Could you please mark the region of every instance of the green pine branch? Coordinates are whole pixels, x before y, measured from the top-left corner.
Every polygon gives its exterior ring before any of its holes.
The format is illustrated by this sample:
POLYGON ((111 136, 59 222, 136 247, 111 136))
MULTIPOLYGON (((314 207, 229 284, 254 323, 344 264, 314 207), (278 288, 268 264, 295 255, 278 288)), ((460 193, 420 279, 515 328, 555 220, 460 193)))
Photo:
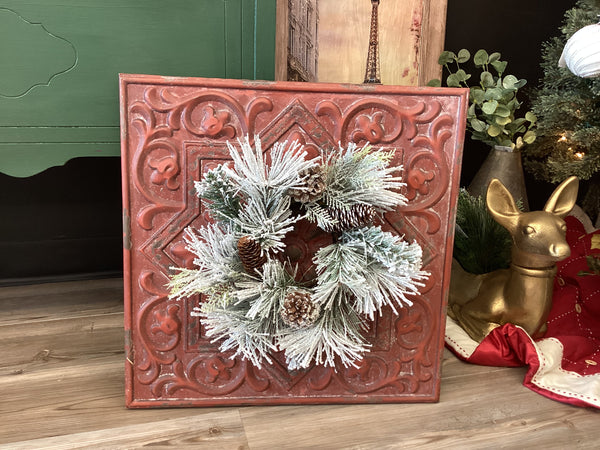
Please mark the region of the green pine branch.
POLYGON ((225 172, 223 166, 220 165, 215 168, 206 172, 202 180, 195 182, 196 191, 198 196, 204 200, 204 204, 207 206, 212 217, 225 223, 232 224, 232 219, 236 217, 240 212, 241 208, 240 199, 237 188, 225 172))
POLYGON ((214 224, 211 224, 196 231, 190 227, 186 229, 184 237, 186 244, 186 249, 195 255, 194 263, 197 267, 193 269, 177 268, 168 285, 171 298, 179 299, 202 293, 209 293, 215 290, 222 292, 228 292, 234 289, 234 283, 248 277, 244 270, 238 255, 237 246, 237 237, 233 233, 214 224))
POLYGON ((478 274, 487 273, 499 269, 506 268, 510 265, 512 240, 509 232, 492 218, 487 209, 485 201, 482 197, 473 197, 464 188, 459 191, 456 220, 456 230, 454 240, 454 249, 453 256, 467 272, 478 274))
POLYGON ((280 334, 277 338, 277 346, 285 352, 286 362, 289 370, 305 369, 314 364, 335 367, 338 359, 346 367, 352 366, 356 367, 358 361, 362 360, 363 355, 370 347, 362 333, 364 326, 356 312, 345 303, 340 302, 338 308, 321 311, 321 315, 314 324, 307 328, 303 328, 280 334))
POLYGON ((326 181, 326 187, 323 193, 323 201, 327 207, 346 209, 356 204, 366 204, 384 212, 406 204, 406 198, 398 191, 406 185, 402 181, 402 177, 391 175, 402 170, 402 167, 390 166, 394 153, 379 149, 374 150, 367 146, 359 148, 354 143, 350 143, 346 149, 341 148, 324 154, 322 163, 326 181))
POLYGON ((238 190, 246 199, 253 198, 257 200, 261 199, 267 208, 271 207, 271 202, 285 195, 289 189, 301 187, 303 181, 299 173, 315 165, 316 160, 306 160, 307 153, 297 141, 288 145, 287 141, 282 143, 275 143, 268 154, 263 154, 261 140, 256 135, 253 149, 247 136, 244 140, 237 140, 240 146, 239 150, 231 144, 227 143, 233 163, 233 167, 224 166, 225 173, 236 186, 238 190), (267 158, 271 160, 267 165, 267 158))
POLYGON ((423 281, 430 275, 422 269, 422 249, 417 243, 408 244, 399 236, 384 231, 379 227, 366 227, 344 232, 337 242, 319 250, 315 257, 316 269, 319 276, 314 298, 326 309, 338 308, 341 303, 350 302, 357 313, 365 315, 372 319, 385 306, 389 306, 397 314, 397 308, 413 305, 408 296, 418 294, 418 288, 423 286, 423 281))
POLYGON ((538 119, 538 140, 523 151, 525 168, 538 178, 556 183, 574 175, 584 180, 592 178, 594 174, 600 170, 600 78, 582 78, 575 75, 566 68, 559 68, 557 63, 568 39, 576 32, 585 26, 598 23, 597 15, 600 11, 600 0, 579 0, 572 9, 566 11, 560 34, 544 43, 542 50, 542 67, 545 74, 532 99, 532 107, 538 119))

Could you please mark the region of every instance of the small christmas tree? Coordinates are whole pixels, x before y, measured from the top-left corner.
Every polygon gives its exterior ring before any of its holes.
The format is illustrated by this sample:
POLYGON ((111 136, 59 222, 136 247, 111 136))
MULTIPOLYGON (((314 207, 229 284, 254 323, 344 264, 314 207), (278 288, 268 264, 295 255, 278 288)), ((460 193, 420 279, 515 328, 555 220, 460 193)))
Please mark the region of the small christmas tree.
POLYGON ((600 0, 579 0, 574 7, 566 12, 560 36, 555 37, 545 43, 542 51, 544 76, 532 100, 532 108, 538 119, 537 140, 523 150, 526 170, 530 172, 537 178, 555 183, 560 182, 572 175, 578 176, 581 180, 589 180, 582 206, 591 217, 597 217, 600 209, 600 78, 581 78, 572 73, 566 68, 560 68, 558 64, 562 51, 568 39, 582 27, 597 23, 600 10, 600 0))

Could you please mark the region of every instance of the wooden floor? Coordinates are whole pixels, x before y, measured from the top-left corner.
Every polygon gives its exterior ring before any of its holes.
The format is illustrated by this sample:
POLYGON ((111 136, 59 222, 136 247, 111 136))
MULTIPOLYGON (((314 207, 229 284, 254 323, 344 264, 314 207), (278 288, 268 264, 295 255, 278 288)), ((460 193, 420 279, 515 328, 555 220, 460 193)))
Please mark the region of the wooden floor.
POLYGON ((127 410, 124 405, 124 378, 122 281, 118 279, 1 288, 0 293, 0 449, 126 448, 151 447, 230 449, 335 448, 371 449, 400 448, 521 448, 534 445, 539 448, 600 448, 600 411, 569 406, 544 398, 522 386, 524 368, 490 368, 465 364, 446 351, 444 359, 441 402, 434 404, 357 405, 197 408, 193 409, 127 410))

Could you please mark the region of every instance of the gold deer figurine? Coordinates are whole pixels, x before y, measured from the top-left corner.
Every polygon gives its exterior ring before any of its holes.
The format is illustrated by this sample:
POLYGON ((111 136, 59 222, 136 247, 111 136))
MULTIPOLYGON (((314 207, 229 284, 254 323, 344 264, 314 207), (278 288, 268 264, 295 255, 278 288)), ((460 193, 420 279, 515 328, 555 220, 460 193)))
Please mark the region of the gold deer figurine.
POLYGON ((563 219, 575 205, 579 183, 577 177, 570 177, 559 185, 551 195, 542 211, 521 212, 510 193, 499 180, 493 178, 488 188, 486 198, 487 207, 493 218, 510 232, 513 241, 510 268, 498 270, 486 274, 476 275, 465 272, 457 262, 453 262, 448 314, 459 323, 472 339, 479 342, 495 327, 508 323, 512 323, 521 327, 532 337, 542 337, 547 328, 546 321, 551 308, 553 283, 556 272, 556 262, 570 256, 570 249, 565 237, 566 226, 563 219))

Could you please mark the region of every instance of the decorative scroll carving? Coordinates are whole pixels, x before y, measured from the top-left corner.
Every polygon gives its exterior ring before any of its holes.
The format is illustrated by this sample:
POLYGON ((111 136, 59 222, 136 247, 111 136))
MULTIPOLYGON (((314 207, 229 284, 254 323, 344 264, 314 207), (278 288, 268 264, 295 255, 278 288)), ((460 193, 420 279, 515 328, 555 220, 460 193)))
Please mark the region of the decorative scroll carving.
POLYGON ((180 305, 167 306, 167 298, 164 292, 155 285, 154 272, 144 271, 139 276, 139 287, 146 299, 140 306, 136 314, 136 329, 140 330, 139 337, 140 346, 136 346, 135 361, 137 372, 137 378, 141 384, 152 384, 160 374, 160 366, 172 364, 176 359, 174 351, 180 341, 180 320, 173 316, 180 310, 180 305))
MULTIPOLYGON (((446 239, 452 232, 466 97, 464 90, 429 90, 378 86, 366 91, 360 87, 330 85, 326 95, 322 84, 263 84, 256 82, 123 76, 122 93, 125 129, 123 156, 128 172, 124 174, 125 208, 131 212, 131 249, 126 250, 126 326, 132 333, 133 364, 128 372, 128 406, 245 404, 252 403, 291 403, 436 400, 438 391, 447 280, 443 275, 450 261, 446 239), (398 317, 387 309, 364 334, 373 347, 356 367, 332 369, 316 366, 304 371, 288 372, 281 354, 273 355, 273 362, 261 368, 219 352, 217 344, 206 338, 200 319, 189 314, 200 298, 179 302, 168 299, 166 284, 172 266, 193 267, 194 256, 187 250, 182 236, 187 226, 200 227, 210 219, 194 192, 194 184, 206 170, 230 159, 225 142, 257 133, 266 152, 276 141, 299 140, 311 156, 317 156, 320 149, 354 142, 396 150, 395 163, 402 165, 409 204, 382 217, 382 226, 421 244, 426 269, 432 273, 411 307, 400 309, 398 317)), ((313 279, 312 257, 316 249, 331 242, 332 237, 304 220, 286 238, 287 258, 299 265, 299 278, 313 279)))

